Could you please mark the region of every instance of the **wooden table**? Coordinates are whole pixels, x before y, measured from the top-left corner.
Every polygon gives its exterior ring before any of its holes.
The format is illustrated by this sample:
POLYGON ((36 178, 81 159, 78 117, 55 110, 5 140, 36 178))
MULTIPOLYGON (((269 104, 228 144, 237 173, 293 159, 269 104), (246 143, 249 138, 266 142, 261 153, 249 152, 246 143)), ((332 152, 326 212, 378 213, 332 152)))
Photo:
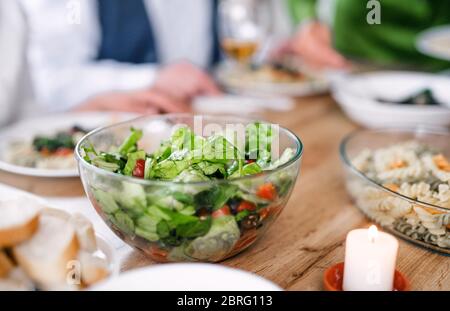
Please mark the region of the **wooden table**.
MULTIPOLYGON (((337 149, 343 136, 358 127, 345 117, 334 102, 327 95, 299 100, 294 111, 266 114, 265 118, 292 130, 304 141, 305 149, 300 176, 288 205, 262 239, 248 250, 222 263, 225 265, 251 271, 271 280, 288 290, 322 290, 322 275, 325 268, 337 262, 343 261, 345 236, 349 230, 368 226, 368 221, 352 203, 344 187, 342 170, 337 149)), ((448 257, 427 251, 401 240, 397 267, 410 279, 413 290, 450 290, 450 261, 448 257)), ((0 172, 0 182, 8 184, 40 195, 71 196, 84 194, 79 179, 61 179, 53 180, 22 177, 0 172)), ((153 263, 135 250, 122 262, 122 270, 148 265, 153 263)))

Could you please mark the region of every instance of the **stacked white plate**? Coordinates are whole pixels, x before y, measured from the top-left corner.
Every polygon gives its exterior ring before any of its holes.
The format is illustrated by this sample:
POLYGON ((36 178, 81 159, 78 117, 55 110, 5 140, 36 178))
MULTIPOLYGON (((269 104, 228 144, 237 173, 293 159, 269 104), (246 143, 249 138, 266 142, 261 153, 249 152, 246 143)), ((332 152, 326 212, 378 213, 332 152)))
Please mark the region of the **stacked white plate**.
POLYGON ((429 128, 446 128, 450 126, 450 77, 439 75, 411 72, 385 71, 369 73, 344 75, 333 81, 332 88, 332 94, 347 116, 360 125, 371 128, 384 127, 418 127, 423 126, 429 128), (436 106, 424 106, 400 104, 395 103, 417 94, 426 89, 430 89, 434 97, 442 105, 436 106), (383 102, 378 100, 383 98, 383 102))
POLYGON ((292 109, 295 107, 295 103, 290 97, 276 96, 259 97, 253 96, 229 95, 217 96, 204 96, 195 98, 193 104, 194 112, 202 114, 231 114, 248 115, 250 116, 257 113, 269 110, 270 111, 280 111, 284 112, 292 109))

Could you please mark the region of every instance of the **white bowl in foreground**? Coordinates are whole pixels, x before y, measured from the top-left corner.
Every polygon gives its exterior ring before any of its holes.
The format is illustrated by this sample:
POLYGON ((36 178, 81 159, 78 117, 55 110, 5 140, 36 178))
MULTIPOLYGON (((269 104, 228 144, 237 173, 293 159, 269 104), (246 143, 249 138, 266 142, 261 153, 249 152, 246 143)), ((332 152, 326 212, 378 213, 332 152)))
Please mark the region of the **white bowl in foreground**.
POLYGON ((258 291, 278 291, 282 290, 279 286, 255 274, 215 264, 187 263, 181 263, 177 264, 164 264, 147 267, 134 270, 122 274, 115 278, 112 278, 91 288, 91 290, 108 291, 211 291, 243 291, 247 290, 258 291))

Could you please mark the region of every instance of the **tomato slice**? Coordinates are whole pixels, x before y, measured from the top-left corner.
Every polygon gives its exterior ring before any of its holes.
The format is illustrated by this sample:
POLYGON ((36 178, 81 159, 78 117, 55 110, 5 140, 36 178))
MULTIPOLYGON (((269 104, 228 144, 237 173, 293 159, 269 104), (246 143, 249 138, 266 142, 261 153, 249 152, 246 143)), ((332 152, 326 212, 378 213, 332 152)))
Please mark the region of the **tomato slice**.
POLYGON ((137 159, 135 167, 132 173, 133 176, 136 177, 140 178, 144 178, 145 166, 145 160, 143 159, 137 159))
POLYGON ((54 153, 55 156, 68 156, 73 154, 73 150, 69 148, 58 148, 54 153))
POLYGON ((228 205, 224 205, 223 207, 215 211, 211 214, 212 218, 218 218, 223 216, 227 216, 231 214, 230 209, 228 205))
POLYGON ((256 208, 256 207, 253 203, 244 200, 243 199, 237 208, 237 212, 240 212, 246 210, 250 211, 254 211, 256 208))
POLYGON ((42 156, 50 156, 51 154, 50 150, 47 148, 45 147, 43 148, 39 151, 42 156))
POLYGON ((257 191, 257 195, 262 198, 269 200, 273 200, 275 199, 277 195, 275 186, 271 183, 265 183, 259 187, 257 191))
POLYGON ((158 262, 163 263, 169 261, 167 260, 168 252, 158 247, 159 246, 152 245, 149 250, 149 254, 152 259, 158 262))

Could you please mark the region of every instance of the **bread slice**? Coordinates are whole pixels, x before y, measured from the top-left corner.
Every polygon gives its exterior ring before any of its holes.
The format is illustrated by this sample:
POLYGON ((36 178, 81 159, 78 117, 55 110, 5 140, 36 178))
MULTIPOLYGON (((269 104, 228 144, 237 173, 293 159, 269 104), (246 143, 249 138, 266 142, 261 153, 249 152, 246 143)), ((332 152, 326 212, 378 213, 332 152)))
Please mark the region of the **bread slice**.
POLYGON ((20 243, 30 238, 34 234, 38 227, 39 210, 42 209, 37 202, 27 198, 0 202, 0 248, 10 247, 20 243))
POLYGON ((71 282, 69 277, 71 266, 71 261, 76 260, 79 249, 79 243, 74 229, 69 220, 54 214, 43 212, 39 219, 39 228, 32 238, 13 248, 13 253, 18 263, 30 277, 37 284, 39 288, 48 288, 58 284, 66 284, 71 282))
POLYGON ((45 215, 57 217, 63 220, 68 221, 69 221, 72 216, 67 212, 63 210, 54 208, 46 207, 40 211, 41 216, 42 215, 45 215))
POLYGON ((52 208, 46 208, 41 211, 41 215, 49 215, 53 216, 58 217, 67 221, 74 227, 81 249, 90 252, 95 252, 97 249, 96 238, 94 228, 92 224, 86 217, 79 213, 76 213, 72 215, 63 210, 52 208))
POLYGON ((6 278, 14 267, 14 265, 10 258, 8 257, 6 253, 1 250, 0 251, 0 278, 6 278))
POLYGON ((0 279, 0 291, 27 291, 35 289, 34 284, 22 269, 16 266, 14 269, 10 271, 8 278, 0 279))
POLYGON ((79 258, 81 266, 81 278, 83 285, 88 286, 92 285, 108 277, 109 273, 109 268, 108 263, 105 258, 98 257, 90 253, 84 251, 80 251, 79 258))
POLYGON ((97 249, 97 245, 95 233, 94 228, 92 224, 86 217, 78 213, 74 213, 70 219, 70 223, 71 222, 75 229, 80 246, 81 249, 87 252, 94 253, 97 249))

